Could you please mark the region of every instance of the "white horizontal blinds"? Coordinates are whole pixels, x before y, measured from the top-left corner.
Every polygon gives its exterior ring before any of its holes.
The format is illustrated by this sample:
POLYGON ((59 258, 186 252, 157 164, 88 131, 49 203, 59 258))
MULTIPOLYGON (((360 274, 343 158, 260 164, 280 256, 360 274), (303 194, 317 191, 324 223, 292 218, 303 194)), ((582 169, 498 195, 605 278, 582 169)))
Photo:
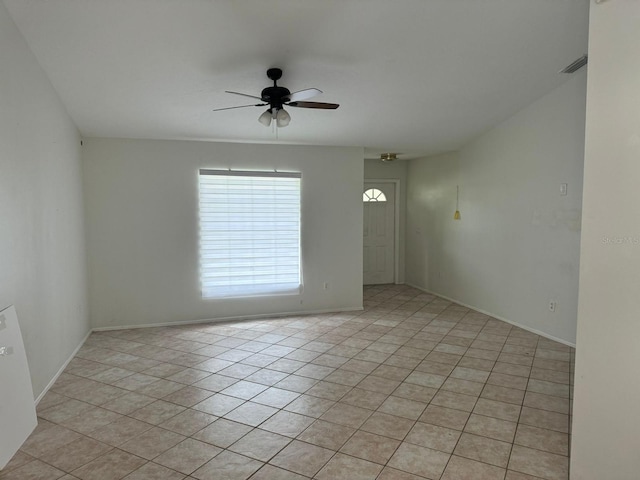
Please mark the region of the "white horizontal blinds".
POLYGON ((212 170, 200 170, 199 180, 200 190, 200 261, 202 292, 203 297, 211 297, 295 293, 299 292, 301 283, 300 266, 300 189, 301 175, 297 173, 216 171, 212 170))

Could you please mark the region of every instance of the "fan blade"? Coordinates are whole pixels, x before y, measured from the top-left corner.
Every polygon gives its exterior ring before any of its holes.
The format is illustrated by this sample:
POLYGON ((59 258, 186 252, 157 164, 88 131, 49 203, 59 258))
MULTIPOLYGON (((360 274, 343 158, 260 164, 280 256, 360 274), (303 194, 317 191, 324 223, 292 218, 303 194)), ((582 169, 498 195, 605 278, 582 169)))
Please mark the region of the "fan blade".
POLYGON ((257 96, 246 94, 238 92, 230 91, 225 91, 225 93, 228 93, 242 96, 252 98, 259 100, 262 100, 262 98, 257 96))
POLYGON ((231 107, 227 107, 215 109, 212 110, 214 111, 218 111, 234 109, 240 108, 251 107, 256 107, 265 106, 269 104, 254 104, 237 106, 231 107))
POLYGON ((307 89, 294 92, 289 95, 289 101, 295 102, 308 99, 323 93, 321 90, 314 88, 307 89))
POLYGON ((339 104, 319 102, 291 102, 286 105, 293 107, 309 108, 322 109, 337 109, 339 106, 339 104))

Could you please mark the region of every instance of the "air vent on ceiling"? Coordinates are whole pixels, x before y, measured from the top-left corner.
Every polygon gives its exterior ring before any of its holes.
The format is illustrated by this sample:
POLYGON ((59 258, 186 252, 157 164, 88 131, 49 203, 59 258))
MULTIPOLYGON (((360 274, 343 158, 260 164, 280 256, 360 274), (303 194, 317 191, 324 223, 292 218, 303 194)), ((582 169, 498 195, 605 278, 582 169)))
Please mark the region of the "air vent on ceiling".
POLYGON ((584 66, 588 63, 588 55, 584 55, 560 71, 560 73, 570 74, 575 72, 584 66))

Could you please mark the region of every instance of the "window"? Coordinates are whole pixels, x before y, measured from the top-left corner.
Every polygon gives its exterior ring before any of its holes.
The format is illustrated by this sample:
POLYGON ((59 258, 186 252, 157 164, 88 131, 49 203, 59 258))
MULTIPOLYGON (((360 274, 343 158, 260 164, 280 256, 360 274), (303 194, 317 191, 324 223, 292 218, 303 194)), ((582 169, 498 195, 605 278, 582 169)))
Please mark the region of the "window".
POLYGON ((300 173, 252 172, 239 172, 208 170, 199 170, 200 233, 200 273, 203 298, 256 295, 299 293, 301 284, 300 251, 300 173))
POLYGON ((363 202, 385 202, 387 201, 386 197, 384 193, 378 189, 373 188, 366 190, 363 194, 363 202))

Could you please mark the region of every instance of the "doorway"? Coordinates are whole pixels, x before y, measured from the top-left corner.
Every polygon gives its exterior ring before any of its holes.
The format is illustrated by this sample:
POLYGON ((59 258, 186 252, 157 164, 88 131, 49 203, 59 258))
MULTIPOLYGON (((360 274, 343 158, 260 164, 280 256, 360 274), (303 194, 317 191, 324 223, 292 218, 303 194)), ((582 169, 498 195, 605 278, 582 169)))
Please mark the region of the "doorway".
POLYGON ((396 283, 396 194, 397 186, 395 181, 371 181, 364 184, 363 199, 364 214, 363 219, 363 281, 364 285, 387 284, 396 283))

